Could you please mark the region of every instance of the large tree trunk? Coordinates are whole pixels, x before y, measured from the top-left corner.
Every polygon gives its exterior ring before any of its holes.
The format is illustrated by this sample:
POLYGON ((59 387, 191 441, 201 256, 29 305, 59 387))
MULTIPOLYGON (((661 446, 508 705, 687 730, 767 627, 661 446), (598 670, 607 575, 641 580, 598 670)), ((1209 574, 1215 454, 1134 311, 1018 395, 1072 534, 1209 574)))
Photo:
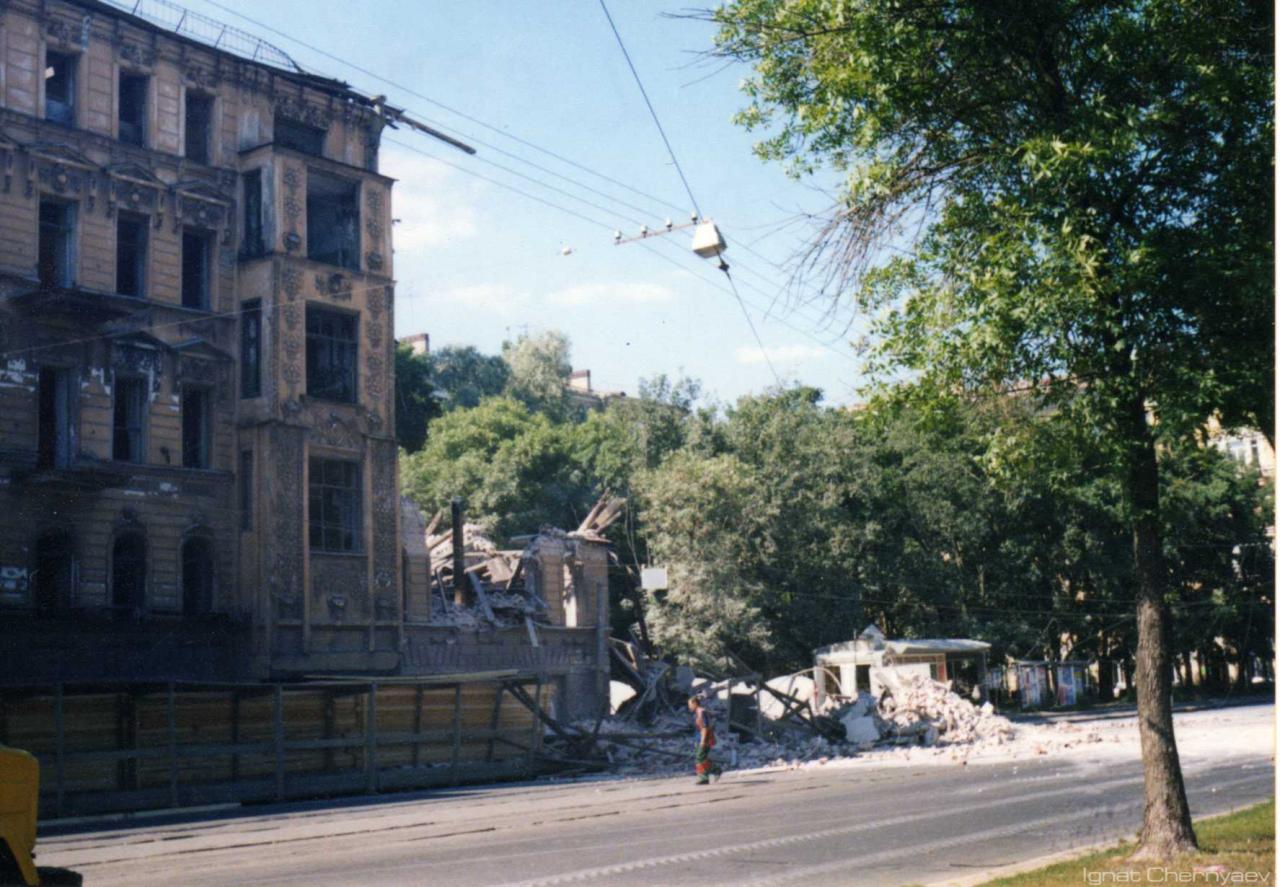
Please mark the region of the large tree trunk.
POLYGON ((1170 614, 1165 600, 1166 576, 1159 519, 1159 482, 1157 457, 1142 398, 1130 405, 1128 490, 1133 512, 1133 545, 1137 578, 1137 648, 1135 652, 1137 707, 1145 781, 1145 811, 1139 845, 1132 858, 1165 860, 1197 848, 1175 741, 1171 697, 1170 614))

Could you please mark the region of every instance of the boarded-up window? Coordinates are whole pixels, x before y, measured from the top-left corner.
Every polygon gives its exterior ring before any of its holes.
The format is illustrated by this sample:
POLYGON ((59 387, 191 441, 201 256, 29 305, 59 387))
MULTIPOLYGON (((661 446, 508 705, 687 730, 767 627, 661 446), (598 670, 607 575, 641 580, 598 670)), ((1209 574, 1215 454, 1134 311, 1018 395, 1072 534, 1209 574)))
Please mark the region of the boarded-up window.
POLYGON ((130 531, 117 536, 112 549, 111 580, 111 605, 119 617, 128 617, 136 614, 146 605, 147 549, 145 540, 141 533, 130 531))
POLYGON ((147 403, 146 380, 141 378, 116 378, 114 389, 113 418, 113 443, 112 458, 117 461, 134 462, 145 462, 144 447, 145 416, 147 403))
POLYGON ((75 101, 77 57, 73 55, 49 51, 46 55, 46 66, 44 72, 45 98, 45 119, 71 127, 75 122, 75 101))
POLYGON ((309 306, 307 312, 306 360, 307 364, 307 396, 352 403, 356 400, 357 360, 356 315, 309 306))
POLYGON ((36 611, 41 614, 52 614, 67 610, 72 606, 76 570, 73 544, 70 535, 64 531, 56 530, 38 537, 35 548, 34 603, 36 611))
POLYGON ((140 146, 146 145, 146 124, 148 79, 146 75, 131 73, 122 71, 119 78, 118 105, 119 139, 123 142, 140 146))
POLYGON ((261 395, 261 304, 259 300, 251 300, 243 304, 241 315, 241 336, 240 365, 241 398, 253 398, 261 395))
POLYGON ((333 459, 311 458, 309 462, 309 537, 312 550, 336 552, 351 552, 361 550, 362 505, 359 463, 333 459))
POLYGON ((183 229, 182 246, 182 303, 184 307, 205 310, 210 308, 210 272, 211 238, 206 231, 187 227, 183 229))
POLYGON ((248 257, 255 257, 263 255, 265 251, 263 220, 262 175, 260 169, 244 173, 243 180, 244 199, 243 204, 243 237, 241 245, 241 255, 248 257))
POLYGON ((184 616, 195 616, 211 613, 213 605, 215 569, 212 544, 208 539, 201 537, 193 537, 185 541, 182 546, 182 568, 183 612, 184 616))
POLYGON ((205 164, 210 163, 213 108, 213 97, 188 90, 185 99, 185 157, 199 163, 205 164))
POLYGON ((208 389, 184 386, 181 396, 182 432, 182 458, 183 468, 210 468, 210 402, 208 389))
POLYGON ((41 284, 46 287, 69 287, 73 285, 72 265, 74 222, 74 206, 60 201, 42 200, 39 209, 38 256, 38 273, 41 284))
POLYGON ((71 375, 65 368, 40 368, 38 384, 38 466, 44 468, 69 466, 72 460, 72 441, 71 400, 72 396, 71 375))
POLYGON ((141 298, 145 295, 145 270, 149 221, 147 217, 135 214, 120 212, 117 221, 117 247, 116 292, 122 295, 141 298))

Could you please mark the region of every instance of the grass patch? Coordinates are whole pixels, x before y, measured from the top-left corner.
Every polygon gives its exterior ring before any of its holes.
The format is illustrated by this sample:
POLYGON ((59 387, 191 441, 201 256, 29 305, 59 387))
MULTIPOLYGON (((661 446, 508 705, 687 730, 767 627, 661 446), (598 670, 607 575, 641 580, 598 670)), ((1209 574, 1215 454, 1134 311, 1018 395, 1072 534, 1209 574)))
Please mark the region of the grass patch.
POLYGON ((1135 845, 1127 843, 1033 871, 985 882, 981 887, 1078 887, 1089 884, 1109 885, 1118 883, 1211 884, 1250 883, 1275 886, 1275 805, 1273 801, 1196 823, 1195 827, 1200 849, 1167 865, 1125 862, 1135 845), (1148 867, 1159 869, 1148 878, 1148 867), (1136 880, 1125 873, 1137 872, 1136 880))

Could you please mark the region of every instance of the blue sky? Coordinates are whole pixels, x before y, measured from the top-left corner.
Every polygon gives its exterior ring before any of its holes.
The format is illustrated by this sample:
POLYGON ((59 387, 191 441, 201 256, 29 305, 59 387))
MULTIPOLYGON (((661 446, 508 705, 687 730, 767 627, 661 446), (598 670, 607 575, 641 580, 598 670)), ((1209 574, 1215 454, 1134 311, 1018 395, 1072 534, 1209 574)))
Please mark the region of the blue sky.
MULTIPOLYGON (((358 5, 345 0, 185 0, 186 7, 256 34, 285 50, 308 70, 336 76, 476 145, 475 158, 408 129, 386 132, 381 171, 395 178, 397 335, 429 331, 433 345, 470 344, 495 353, 505 338, 555 327, 570 335, 575 368, 591 368, 596 389, 635 391, 638 378, 662 372, 698 377, 709 395, 725 402, 772 385, 775 378, 715 265, 691 254, 689 232, 616 247, 611 232, 686 220, 691 206, 597 0, 435 2, 384 0, 358 5), (514 136, 630 186, 634 192, 507 137, 514 136), (379 81, 287 38, 311 45, 394 82, 379 81), (567 214, 526 196, 535 195, 594 221, 567 214), (466 120, 429 99, 476 118, 466 120)), ((699 56, 712 44, 710 25, 663 16, 684 6, 612 0, 610 8, 704 214, 717 220, 731 245, 726 257, 773 364, 782 379, 821 387, 830 403, 851 403, 860 377, 846 334, 847 308, 824 322, 824 305, 796 305, 783 293, 784 266, 813 230, 795 215, 828 207, 833 178, 799 183, 752 155, 753 136, 731 122, 744 101, 737 85, 747 71, 699 56)))

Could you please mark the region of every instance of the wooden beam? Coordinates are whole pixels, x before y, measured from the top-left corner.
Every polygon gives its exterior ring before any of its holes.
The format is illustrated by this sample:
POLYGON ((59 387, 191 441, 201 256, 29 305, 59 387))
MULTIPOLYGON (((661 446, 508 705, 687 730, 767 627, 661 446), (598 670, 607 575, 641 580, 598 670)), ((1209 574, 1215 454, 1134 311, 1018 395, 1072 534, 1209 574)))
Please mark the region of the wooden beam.
MULTIPOLYGON (((415 734, 420 734, 422 727, 422 715, 424 691, 423 686, 419 685, 415 688, 415 706, 414 713, 413 730, 415 734)), ((420 764, 421 746, 421 741, 415 741, 412 748, 412 765, 417 768, 420 764)))
MULTIPOLYGON (((241 708, 241 692, 237 689, 233 689, 231 700, 231 741, 233 745, 238 746, 240 742, 241 708)), ((240 755, 238 752, 231 755, 231 781, 238 781, 240 774, 240 755)))
POLYGON ((56 803, 55 810, 59 817, 65 816, 65 701, 64 686, 60 681, 56 686, 55 709, 55 750, 56 760, 55 767, 56 803))
POLYGON ((285 776, 285 752, 283 710, 283 686, 276 683, 273 688, 273 718, 275 769, 275 783, 276 801, 284 800, 285 776))
POLYGON ((378 788, 377 777, 377 682, 369 683, 365 715, 365 755, 366 791, 370 794, 376 793, 378 788))
POLYGON ((169 759, 170 806, 175 808, 179 806, 178 785, 177 729, 176 724, 175 697, 174 684, 170 681, 166 687, 166 719, 169 759))
POLYGON ((462 685, 459 683, 455 685, 453 720, 452 728, 453 732, 452 739, 450 785, 457 785, 458 779, 458 770, 461 746, 461 701, 462 685))
POLYGON ((493 762, 495 747, 495 739, 497 735, 502 698, 507 688, 507 684, 504 682, 499 685, 495 694, 490 726, 490 737, 486 757, 486 761, 493 762))

